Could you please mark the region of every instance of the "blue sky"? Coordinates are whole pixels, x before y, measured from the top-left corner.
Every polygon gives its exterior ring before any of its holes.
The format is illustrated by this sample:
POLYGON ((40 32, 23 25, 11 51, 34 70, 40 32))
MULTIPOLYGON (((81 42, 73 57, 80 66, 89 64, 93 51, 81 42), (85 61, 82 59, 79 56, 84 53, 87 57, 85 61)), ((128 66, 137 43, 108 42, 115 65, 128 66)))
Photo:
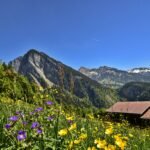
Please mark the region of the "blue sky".
POLYGON ((0 59, 7 62, 25 53, 28 49, 34 48, 44 52, 58 60, 62 61, 64 63, 77 69, 81 66, 90 67, 98 67, 104 65, 115 67, 122 69, 128 69, 134 67, 144 66, 149 67, 150 63, 150 0, 0 0, 0 59))

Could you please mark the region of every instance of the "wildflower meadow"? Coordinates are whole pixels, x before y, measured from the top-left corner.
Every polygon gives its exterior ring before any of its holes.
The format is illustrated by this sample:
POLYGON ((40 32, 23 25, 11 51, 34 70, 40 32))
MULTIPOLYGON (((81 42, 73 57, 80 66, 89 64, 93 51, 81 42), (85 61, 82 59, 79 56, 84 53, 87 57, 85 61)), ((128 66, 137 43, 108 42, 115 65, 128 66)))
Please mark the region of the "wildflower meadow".
POLYGON ((142 129, 139 127, 134 127, 130 125, 127 121, 123 121, 118 123, 109 121, 105 119, 99 115, 94 115, 92 111, 88 112, 84 115, 79 114, 77 111, 70 109, 65 109, 62 104, 58 104, 51 95, 41 93, 38 95, 33 97, 34 104, 30 104, 19 100, 15 101, 6 99, 5 101, 1 102, 0 135, 0 150, 19 150, 23 149, 40 150, 98 150, 96 149, 105 150, 150 150, 150 128, 146 127, 142 129))

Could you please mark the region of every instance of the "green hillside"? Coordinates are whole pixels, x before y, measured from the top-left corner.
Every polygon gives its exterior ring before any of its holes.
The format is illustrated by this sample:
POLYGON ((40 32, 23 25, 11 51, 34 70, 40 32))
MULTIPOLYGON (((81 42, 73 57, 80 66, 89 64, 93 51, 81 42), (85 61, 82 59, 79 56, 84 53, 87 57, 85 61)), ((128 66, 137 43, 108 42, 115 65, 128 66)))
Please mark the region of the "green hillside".
POLYGON ((5 98, 9 98, 15 100, 22 100, 27 102, 31 102, 30 100, 32 99, 37 90, 37 86, 33 83, 29 82, 29 80, 23 76, 16 73, 12 70, 11 66, 7 66, 5 63, 1 63, 0 66, 0 95, 1 101, 5 96, 5 98))
POLYGON ((125 84, 119 91, 119 93, 123 100, 124 99, 131 101, 150 101, 150 83, 140 82, 132 82, 125 84))

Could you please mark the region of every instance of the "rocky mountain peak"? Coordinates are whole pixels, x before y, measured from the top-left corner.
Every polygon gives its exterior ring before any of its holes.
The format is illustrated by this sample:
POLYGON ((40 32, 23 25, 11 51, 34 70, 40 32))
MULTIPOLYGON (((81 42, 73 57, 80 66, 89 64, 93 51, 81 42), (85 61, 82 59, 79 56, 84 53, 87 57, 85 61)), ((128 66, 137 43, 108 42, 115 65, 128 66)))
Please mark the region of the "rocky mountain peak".
POLYGON ((81 72, 85 72, 91 70, 89 68, 85 67, 80 67, 79 70, 81 72))
MULTIPOLYGON (((44 53, 43 52, 39 52, 34 49, 30 49, 25 55, 14 60, 10 62, 10 64, 15 70, 21 74, 26 76, 27 77, 32 81, 36 82, 39 86, 47 87, 55 85, 61 87, 61 88, 66 90, 71 93, 80 98, 86 99, 87 101, 95 106, 99 107, 107 105, 109 103, 111 103, 116 100, 110 93, 109 88, 105 88, 97 82, 93 80, 79 72, 64 64, 50 57, 44 53), (104 92, 104 90, 107 96, 103 96, 100 94, 104 92), (105 100, 108 98, 109 96, 109 100, 105 100)), ((85 70, 88 68, 81 68, 81 70, 85 70)))

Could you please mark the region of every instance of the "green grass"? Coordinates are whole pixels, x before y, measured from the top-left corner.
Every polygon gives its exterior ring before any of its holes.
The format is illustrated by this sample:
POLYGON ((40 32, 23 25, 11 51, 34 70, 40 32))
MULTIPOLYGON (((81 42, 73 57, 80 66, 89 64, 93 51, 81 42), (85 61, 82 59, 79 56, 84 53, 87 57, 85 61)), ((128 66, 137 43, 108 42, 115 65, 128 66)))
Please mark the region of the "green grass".
POLYGON ((118 150, 122 149, 131 150, 150 150, 150 128, 140 129, 141 128, 131 126, 125 121, 122 123, 116 123, 103 120, 100 116, 95 118, 92 113, 88 113, 83 117, 76 112, 68 109, 64 111, 63 107, 53 101, 53 104, 49 106, 45 103, 49 97, 45 98, 42 95, 43 99, 41 101, 37 100, 35 104, 29 104, 22 101, 18 101, 14 102, 6 99, 2 102, 0 104, 1 115, 0 120, 0 149, 3 150, 27 149, 40 150, 65 150, 69 149, 78 150, 92 150, 97 149, 114 150, 112 149, 118 150), (25 131, 26 137, 20 141, 17 139, 18 133, 21 130, 25 131), (8 119, 12 116, 17 116, 20 118, 16 121, 11 121, 8 119), (33 129, 31 127, 34 122, 38 122, 38 126, 33 129), (4 128, 7 123, 13 125, 8 129, 4 128), (40 107, 44 109, 38 112, 34 110, 40 107), (37 133, 38 129, 42 131, 42 133, 37 133), (16 115, 16 111, 21 113, 16 115), (51 117, 51 120, 48 120, 48 117, 51 117), (22 122, 26 122, 23 126, 22 122))

